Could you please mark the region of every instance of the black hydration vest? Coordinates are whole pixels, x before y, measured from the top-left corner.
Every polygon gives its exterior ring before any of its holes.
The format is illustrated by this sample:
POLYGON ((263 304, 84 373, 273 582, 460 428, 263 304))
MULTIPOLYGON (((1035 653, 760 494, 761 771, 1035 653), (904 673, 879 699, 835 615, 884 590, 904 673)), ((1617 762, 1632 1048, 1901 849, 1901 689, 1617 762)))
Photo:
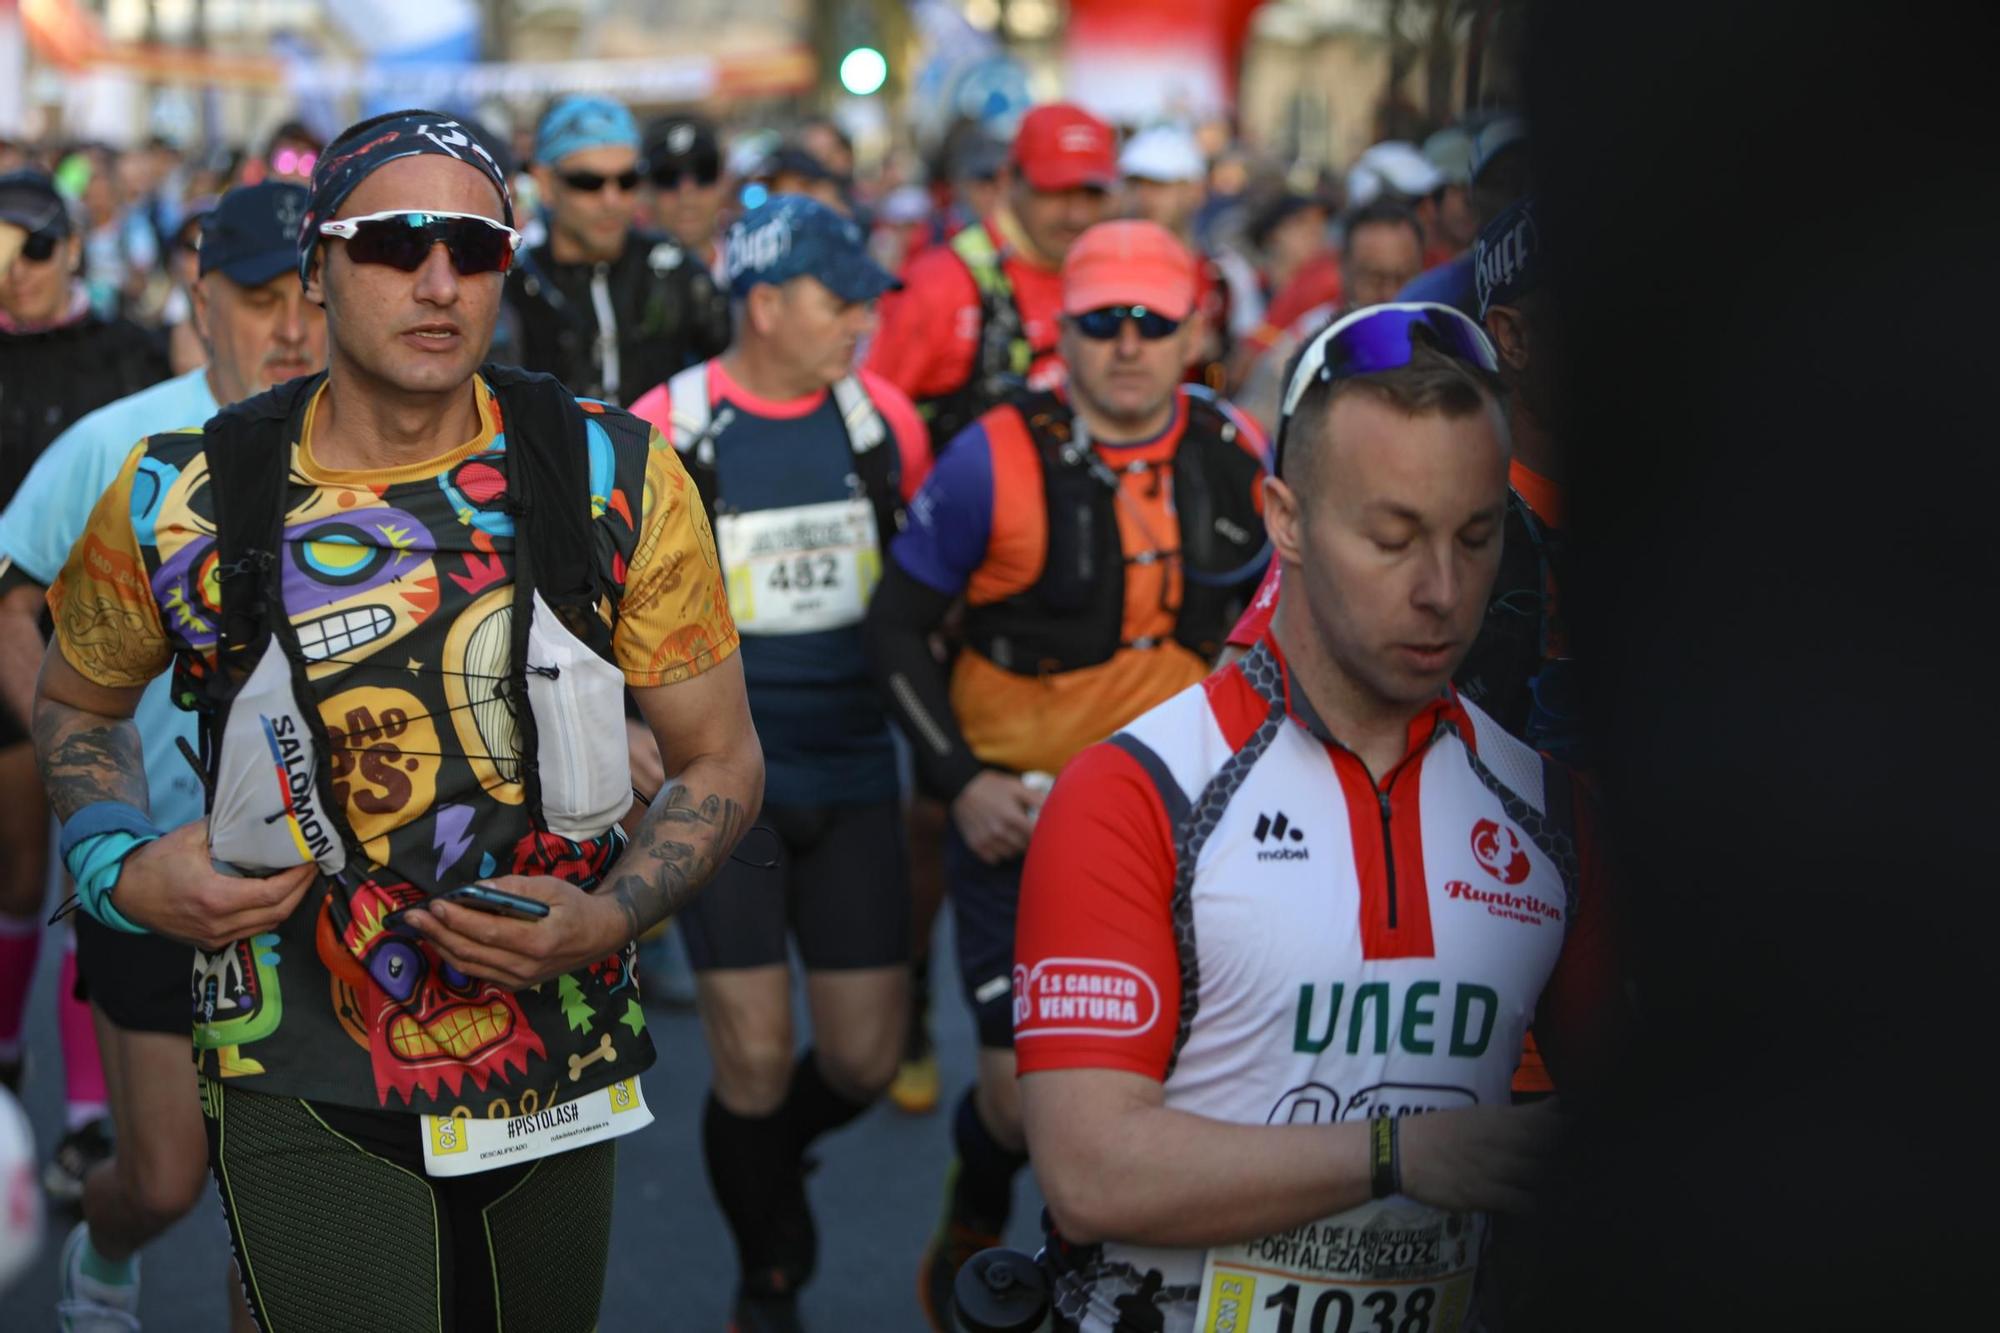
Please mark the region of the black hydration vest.
MULTIPOLYGON (((326 374, 295 379, 223 410, 205 424, 203 445, 216 526, 219 631, 213 672, 181 660, 175 676, 175 702, 199 714, 199 761, 213 809, 231 703, 274 641, 289 664, 292 694, 313 743, 316 803, 337 832, 350 864, 361 863, 360 846, 338 802, 324 798, 332 791, 331 744, 308 677, 308 663, 282 601, 282 549, 292 442, 298 439, 306 411, 326 374)), ((504 458, 507 504, 516 526, 509 673, 505 693, 517 725, 526 813, 536 832, 545 832, 538 730, 528 700, 529 642, 537 593, 569 633, 609 662, 612 636, 599 608, 616 613, 617 598, 599 570, 591 516, 586 419, 570 393, 553 377, 489 363, 478 372, 492 388, 508 427, 504 458)))
POLYGON ((1237 443, 1238 428, 1204 388, 1181 386, 1187 421, 1171 462, 1127 464, 1126 470, 1151 470, 1156 484, 1170 485, 1179 538, 1177 549, 1125 554, 1116 509, 1120 475, 1085 442, 1076 439, 1073 409, 1053 392, 1028 395, 1006 409, 1017 413, 1039 457, 1047 516, 1047 543, 1041 576, 1033 586, 1012 598, 966 610, 967 644, 1005 670, 1027 676, 1072 671, 1108 662, 1121 648, 1156 648, 1160 640, 1124 641, 1125 565, 1177 559, 1182 567, 1182 594, 1172 639, 1206 661, 1216 656, 1244 599, 1247 584, 1262 574, 1267 546, 1265 527, 1253 500, 1264 467, 1237 443))

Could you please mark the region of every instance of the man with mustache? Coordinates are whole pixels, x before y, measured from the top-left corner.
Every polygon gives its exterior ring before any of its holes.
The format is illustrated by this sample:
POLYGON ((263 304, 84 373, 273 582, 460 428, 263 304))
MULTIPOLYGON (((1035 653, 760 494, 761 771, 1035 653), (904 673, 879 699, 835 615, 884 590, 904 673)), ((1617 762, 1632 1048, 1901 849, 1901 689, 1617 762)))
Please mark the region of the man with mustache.
MULTIPOLYGON (((39 625, 46 589, 83 533, 94 501, 119 471, 135 442, 167 421, 189 427, 206 421, 218 408, 324 367, 325 315, 304 299, 292 270, 307 191, 296 183, 272 181, 228 192, 205 223, 192 299, 192 321, 206 349, 207 365, 98 409, 69 428, 43 453, 0 519, 0 654, 6 706, 26 725, 43 648, 39 625)), ((188 1052, 190 947, 162 937, 126 934, 79 912, 76 919, 78 970, 90 999, 103 1063, 119 1075, 107 1082, 117 1155, 90 1168, 82 1183, 82 1220, 65 1250, 64 1297, 137 1313, 138 1250, 186 1213, 202 1194, 205 1145, 188 1052)), ((177 750, 177 740, 194 741, 193 715, 173 707, 163 679, 147 691, 138 716, 155 816, 178 823, 200 817, 202 793, 199 778, 177 750)))

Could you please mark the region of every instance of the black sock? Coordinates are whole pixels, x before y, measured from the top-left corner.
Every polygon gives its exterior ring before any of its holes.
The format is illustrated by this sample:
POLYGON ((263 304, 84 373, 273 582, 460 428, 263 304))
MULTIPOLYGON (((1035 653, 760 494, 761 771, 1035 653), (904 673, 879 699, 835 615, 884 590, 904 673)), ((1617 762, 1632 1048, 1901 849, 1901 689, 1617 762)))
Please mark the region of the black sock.
POLYGON ((958 1105, 954 1123, 954 1140, 958 1156, 958 1175, 951 1203, 952 1219, 972 1229, 998 1235, 1003 1230, 1011 1211, 1011 1193, 1014 1176, 1028 1161, 1027 1155, 1007 1148, 997 1141, 978 1112, 975 1088, 969 1089, 958 1105))
POLYGON ((723 1106, 711 1093, 706 1102, 703 1123, 703 1151, 711 1186, 735 1240, 746 1285, 754 1273, 760 1286, 772 1285, 769 1269, 790 1267, 773 1256, 772 1224, 774 1199, 797 1180, 797 1159, 782 1112, 763 1117, 742 1117, 723 1106))
POLYGON ((818 1137, 849 1123, 866 1111, 871 1103, 851 1101, 829 1085, 818 1068, 814 1049, 808 1048, 801 1056, 795 1068, 787 1096, 774 1118, 782 1122, 790 1137, 794 1160, 818 1137))

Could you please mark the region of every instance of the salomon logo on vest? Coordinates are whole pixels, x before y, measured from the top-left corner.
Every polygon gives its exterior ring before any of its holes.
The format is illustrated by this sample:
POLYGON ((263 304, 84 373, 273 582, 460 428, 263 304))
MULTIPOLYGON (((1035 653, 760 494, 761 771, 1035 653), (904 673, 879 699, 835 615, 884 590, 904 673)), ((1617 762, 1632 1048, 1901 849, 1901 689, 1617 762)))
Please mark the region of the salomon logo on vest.
POLYGON ((1276 845, 1257 852, 1257 860, 1262 861, 1299 860, 1309 859, 1309 851, 1302 846, 1285 846, 1286 841, 1303 844, 1305 834, 1302 829, 1292 826, 1284 813, 1280 811, 1273 815, 1260 814, 1253 831, 1253 836, 1259 844, 1270 842, 1276 845))

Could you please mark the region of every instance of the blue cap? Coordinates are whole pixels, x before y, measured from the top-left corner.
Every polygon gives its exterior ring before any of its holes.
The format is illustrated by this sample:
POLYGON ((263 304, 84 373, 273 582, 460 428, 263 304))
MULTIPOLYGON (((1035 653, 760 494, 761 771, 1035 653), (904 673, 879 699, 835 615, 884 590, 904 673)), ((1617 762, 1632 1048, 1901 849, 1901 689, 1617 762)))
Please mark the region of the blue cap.
POLYGON ((800 195, 774 195, 750 210, 729 229, 723 261, 731 295, 742 300, 759 283, 780 284, 804 274, 816 278, 844 302, 869 301, 900 284, 868 254, 860 225, 823 204, 800 195))
POLYGON ((239 286, 257 288, 292 269, 297 264, 300 229, 310 196, 305 186, 287 181, 268 180, 258 184, 233 188, 225 193, 202 221, 198 266, 202 275, 218 270, 239 286))
POLYGON ((602 96, 581 95, 560 99, 544 114, 538 126, 534 150, 535 161, 551 167, 571 153, 606 146, 630 147, 636 154, 640 146, 638 127, 629 110, 619 102, 602 96))
POLYGON ((1511 305, 1542 284, 1546 270, 1536 219, 1534 198, 1530 197, 1515 202, 1489 222, 1478 235, 1474 249, 1474 274, 1481 319, 1494 306, 1511 305))

